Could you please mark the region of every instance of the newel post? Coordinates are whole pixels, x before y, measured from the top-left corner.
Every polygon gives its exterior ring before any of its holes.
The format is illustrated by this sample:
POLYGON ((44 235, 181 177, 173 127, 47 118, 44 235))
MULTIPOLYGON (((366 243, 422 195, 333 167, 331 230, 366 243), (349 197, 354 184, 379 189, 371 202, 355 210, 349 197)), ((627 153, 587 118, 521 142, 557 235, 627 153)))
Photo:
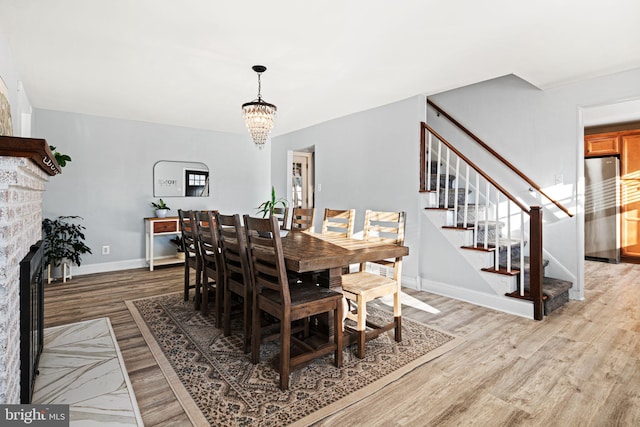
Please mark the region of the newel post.
POLYGON ((543 259, 542 255, 543 251, 542 232, 542 209, 538 206, 532 206, 530 209, 530 295, 534 304, 534 320, 542 320, 544 316, 542 284, 543 282, 543 259))

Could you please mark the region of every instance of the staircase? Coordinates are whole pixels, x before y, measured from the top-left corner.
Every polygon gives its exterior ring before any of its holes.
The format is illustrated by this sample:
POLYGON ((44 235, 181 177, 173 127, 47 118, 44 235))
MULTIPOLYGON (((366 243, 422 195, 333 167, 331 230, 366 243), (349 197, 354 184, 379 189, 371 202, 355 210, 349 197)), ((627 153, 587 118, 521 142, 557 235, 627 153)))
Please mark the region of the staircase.
POLYGON ((514 305, 525 303, 534 305, 533 317, 538 320, 565 304, 569 298, 570 282, 545 276, 544 271, 550 260, 542 259, 542 224, 540 208, 525 206, 484 173, 433 130, 423 123, 424 130, 421 145, 423 150, 422 163, 421 191, 424 195, 425 215, 470 265, 481 271, 482 277, 498 297, 512 300, 514 305), (532 281, 532 271, 540 272, 539 278, 535 272, 532 281))

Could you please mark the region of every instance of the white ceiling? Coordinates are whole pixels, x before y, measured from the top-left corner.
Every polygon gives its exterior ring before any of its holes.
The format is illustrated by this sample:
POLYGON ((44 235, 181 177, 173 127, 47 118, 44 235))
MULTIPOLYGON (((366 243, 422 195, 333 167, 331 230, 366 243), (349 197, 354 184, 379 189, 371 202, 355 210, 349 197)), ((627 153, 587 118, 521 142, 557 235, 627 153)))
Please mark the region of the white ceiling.
POLYGON ((250 67, 256 63, 269 67, 262 77, 262 97, 279 107, 275 135, 420 94, 431 94, 514 72, 541 89, 591 77, 640 67, 640 0, 543 0, 526 2, 509 0, 336 0, 314 1, 288 0, 0 0, 0 30, 7 37, 27 94, 33 107, 232 132, 245 132, 239 106, 257 96, 257 79, 250 67))

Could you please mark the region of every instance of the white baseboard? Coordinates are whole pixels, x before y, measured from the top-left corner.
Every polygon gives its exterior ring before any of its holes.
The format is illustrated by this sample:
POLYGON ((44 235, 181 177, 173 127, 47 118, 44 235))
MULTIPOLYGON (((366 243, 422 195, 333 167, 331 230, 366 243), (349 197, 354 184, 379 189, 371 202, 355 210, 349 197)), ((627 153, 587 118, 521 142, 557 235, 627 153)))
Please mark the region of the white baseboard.
POLYGON ((456 299, 511 314, 531 319, 533 319, 533 304, 528 301, 488 294, 483 293, 439 282, 426 279, 422 277, 420 279, 420 290, 456 299))
POLYGON ((401 278, 401 286, 404 287, 419 290, 419 277, 404 276, 404 274, 401 278))
POLYGON ((144 259, 134 259, 132 260, 126 260, 113 262, 82 265, 79 267, 74 267, 74 276, 90 274, 107 272, 124 270, 148 267, 148 262, 144 259))

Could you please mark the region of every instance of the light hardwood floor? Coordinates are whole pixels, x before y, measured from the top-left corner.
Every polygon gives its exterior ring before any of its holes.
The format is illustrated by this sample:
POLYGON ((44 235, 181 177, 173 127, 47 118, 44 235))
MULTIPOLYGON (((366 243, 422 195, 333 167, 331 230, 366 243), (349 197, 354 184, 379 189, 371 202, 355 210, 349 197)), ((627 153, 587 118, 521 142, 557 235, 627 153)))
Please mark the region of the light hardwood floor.
MULTIPOLYGON (((403 305, 403 315, 464 338, 463 344, 439 358, 421 366, 373 395, 321 421, 318 425, 367 426, 407 425, 414 426, 478 425, 483 426, 640 426, 640 265, 586 262, 585 302, 572 301, 540 322, 520 318, 440 296, 406 289, 406 293, 429 305, 434 313, 403 305)), ((182 426, 190 423, 169 387, 124 304, 126 300, 181 290, 183 269, 173 267, 150 272, 144 269, 74 277, 68 284, 48 284, 45 289, 45 327, 108 316, 111 320, 146 426, 182 426)))

